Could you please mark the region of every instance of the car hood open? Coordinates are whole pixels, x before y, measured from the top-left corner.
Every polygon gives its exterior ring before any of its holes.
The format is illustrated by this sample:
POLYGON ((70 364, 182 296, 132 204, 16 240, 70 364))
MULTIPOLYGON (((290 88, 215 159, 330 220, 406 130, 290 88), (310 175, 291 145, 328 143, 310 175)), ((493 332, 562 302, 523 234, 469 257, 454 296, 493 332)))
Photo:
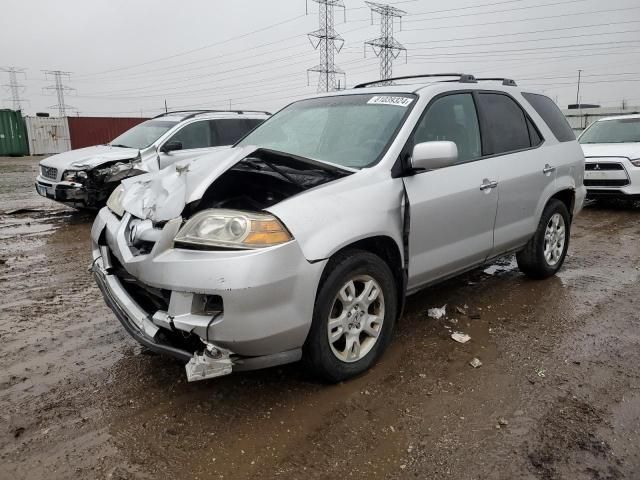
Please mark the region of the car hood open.
POLYGON ((74 150, 51 156, 39 162, 44 166, 56 168, 60 170, 69 169, 91 169, 109 162, 134 159, 140 154, 139 150, 131 148, 115 147, 108 145, 99 145, 74 150))
POLYGON ((138 218, 150 219, 157 222, 170 220, 181 215, 186 206, 201 199, 212 183, 237 164, 243 161, 250 163, 244 167, 245 171, 252 168, 250 161, 258 157, 267 159, 265 163, 278 175, 285 169, 299 168, 319 172, 323 178, 314 184, 302 184, 302 180, 295 178, 295 173, 283 174, 294 182, 302 189, 309 188, 324 182, 351 174, 353 170, 343 168, 288 154, 249 146, 216 151, 198 158, 179 162, 158 172, 150 173, 123 180, 122 207, 138 218))
POLYGON ((584 154, 586 158, 593 157, 624 157, 630 159, 636 159, 640 158, 640 143, 611 143, 607 144, 581 144, 584 154))

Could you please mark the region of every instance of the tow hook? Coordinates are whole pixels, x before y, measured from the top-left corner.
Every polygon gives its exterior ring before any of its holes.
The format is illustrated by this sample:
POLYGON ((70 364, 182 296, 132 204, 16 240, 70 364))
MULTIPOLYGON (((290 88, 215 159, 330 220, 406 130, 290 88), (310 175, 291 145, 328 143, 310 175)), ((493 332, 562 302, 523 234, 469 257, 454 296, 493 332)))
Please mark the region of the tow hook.
POLYGON ((231 352, 211 344, 207 344, 206 348, 202 354, 195 353, 185 366, 188 381, 191 382, 227 375, 232 373, 232 362, 230 358, 231 352))

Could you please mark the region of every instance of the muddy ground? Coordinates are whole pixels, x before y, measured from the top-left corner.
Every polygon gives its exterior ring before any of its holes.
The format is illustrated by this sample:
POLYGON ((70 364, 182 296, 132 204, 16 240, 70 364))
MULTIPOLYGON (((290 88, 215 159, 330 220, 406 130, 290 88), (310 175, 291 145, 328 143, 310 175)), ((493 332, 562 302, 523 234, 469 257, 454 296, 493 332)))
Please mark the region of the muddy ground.
POLYGON ((342 385, 324 386, 296 365, 186 384, 182 366, 167 358, 149 354, 130 339, 106 306, 88 274, 90 215, 77 213, 36 196, 32 188, 38 159, 0 159, 0 246, 0 479, 254 478, 589 479, 640 479, 640 207, 589 205, 575 223, 569 256, 559 276, 540 282, 524 279, 508 258, 486 273, 481 269, 411 297, 391 348, 370 373, 342 385), (448 319, 428 319, 426 309, 447 304, 448 319), (456 329, 472 336, 464 346, 449 338, 456 329), (475 370, 468 362, 476 356, 483 364, 475 370), (5 213, 22 207, 34 210, 5 213))

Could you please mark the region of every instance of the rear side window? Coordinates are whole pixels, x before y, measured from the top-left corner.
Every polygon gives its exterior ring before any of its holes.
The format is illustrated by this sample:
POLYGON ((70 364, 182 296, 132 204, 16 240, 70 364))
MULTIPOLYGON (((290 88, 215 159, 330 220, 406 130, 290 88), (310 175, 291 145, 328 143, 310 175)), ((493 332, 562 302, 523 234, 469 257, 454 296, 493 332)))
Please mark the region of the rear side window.
POLYGON ((507 95, 488 93, 480 93, 478 97, 483 119, 483 133, 486 143, 486 154, 490 155, 501 154, 526 149, 532 146, 529 127, 523 110, 516 102, 507 95))
POLYGON ((543 119, 559 142, 563 142, 572 141, 576 139, 574 132, 568 123, 565 117, 555 103, 549 98, 543 95, 530 93, 522 93, 523 96, 543 119))
POLYGON ((212 129, 215 133, 215 138, 217 139, 216 146, 233 145, 259 124, 262 123, 262 120, 254 119, 240 119, 226 119, 212 120, 211 123, 212 129))

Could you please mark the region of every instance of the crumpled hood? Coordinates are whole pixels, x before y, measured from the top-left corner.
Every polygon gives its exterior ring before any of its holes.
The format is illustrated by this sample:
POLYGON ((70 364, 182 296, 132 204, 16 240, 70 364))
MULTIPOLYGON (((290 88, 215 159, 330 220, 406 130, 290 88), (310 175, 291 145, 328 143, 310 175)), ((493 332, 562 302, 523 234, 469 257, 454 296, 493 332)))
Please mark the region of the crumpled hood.
POLYGON ((108 145, 99 145, 70 151, 48 157, 39 163, 44 166, 57 168, 58 170, 83 168, 88 169, 94 168, 105 163, 136 158, 139 154, 139 150, 131 148, 115 147, 108 145))
POLYGON ((122 203, 124 209, 139 218, 146 218, 156 221, 166 221, 179 216, 186 205, 201 198, 212 182, 234 165, 255 151, 258 147, 250 146, 220 150, 194 159, 178 162, 158 172, 150 173, 123 180, 122 184, 124 188, 122 203))
POLYGON ((640 143, 622 143, 618 144, 581 144, 585 157, 625 157, 631 159, 636 159, 640 158, 640 143))

